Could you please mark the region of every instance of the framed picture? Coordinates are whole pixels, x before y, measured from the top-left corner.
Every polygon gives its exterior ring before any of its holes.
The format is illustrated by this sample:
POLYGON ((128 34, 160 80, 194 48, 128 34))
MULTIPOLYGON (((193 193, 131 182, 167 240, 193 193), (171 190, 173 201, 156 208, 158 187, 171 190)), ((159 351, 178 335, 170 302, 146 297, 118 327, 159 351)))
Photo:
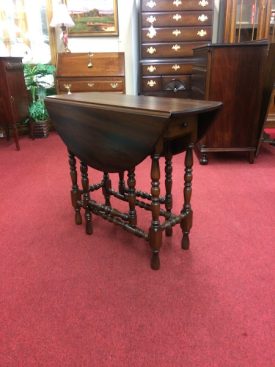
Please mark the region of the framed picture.
POLYGON ((118 17, 117 0, 66 0, 67 7, 70 14, 76 26, 69 28, 69 37, 77 37, 110 36, 118 36, 118 17))

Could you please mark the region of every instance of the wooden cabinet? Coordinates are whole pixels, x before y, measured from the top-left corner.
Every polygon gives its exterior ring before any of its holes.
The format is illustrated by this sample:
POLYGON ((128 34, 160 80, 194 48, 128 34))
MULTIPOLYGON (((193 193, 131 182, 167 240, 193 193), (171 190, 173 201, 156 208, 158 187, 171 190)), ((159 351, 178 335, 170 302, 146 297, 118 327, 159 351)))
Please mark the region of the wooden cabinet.
POLYGON ((262 126, 259 126, 259 116, 260 112, 263 88, 263 70, 267 56, 268 42, 254 42, 252 43, 224 44, 214 44, 194 49, 194 54, 196 57, 196 62, 193 69, 192 84, 193 98, 198 99, 215 100, 223 102, 223 107, 217 114, 212 125, 204 137, 197 146, 197 150, 200 155, 200 162, 205 165, 208 161, 207 152, 238 151, 249 152, 249 160, 252 164, 254 160, 261 133, 262 126))
POLYGON ((97 91, 125 93, 125 72, 124 53, 107 52, 105 53, 62 53, 58 54, 57 62, 56 81, 57 93, 63 93, 97 91))
POLYGON ((188 97, 190 93, 190 79, 192 70, 193 54, 193 48, 206 43, 212 40, 213 6, 213 0, 200 0, 202 1, 182 0, 140 0, 139 22, 140 44, 140 66, 139 93, 147 95, 160 95, 178 97, 188 97))
POLYGON ((18 133, 16 124, 28 116, 28 94, 26 89, 23 71, 22 58, 20 57, 0 57, 0 123, 5 129, 8 140, 11 127, 17 150, 21 150, 18 139, 18 133))

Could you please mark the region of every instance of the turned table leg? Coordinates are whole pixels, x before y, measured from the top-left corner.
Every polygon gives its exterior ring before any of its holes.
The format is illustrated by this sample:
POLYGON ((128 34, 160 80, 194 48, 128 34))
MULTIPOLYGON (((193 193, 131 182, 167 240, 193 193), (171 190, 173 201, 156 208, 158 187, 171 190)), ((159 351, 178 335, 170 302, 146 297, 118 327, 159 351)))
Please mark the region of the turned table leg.
POLYGON ((182 209, 181 214, 186 214, 180 223, 183 235, 181 244, 182 248, 186 250, 189 249, 189 233, 192 226, 193 213, 191 207, 191 202, 190 204, 191 199, 192 189, 192 181, 193 175, 192 177, 193 155, 193 145, 191 145, 186 150, 185 160, 185 164, 184 187, 184 204, 182 209))
POLYGON ((93 232, 92 221, 92 217, 91 212, 89 208, 89 202, 90 198, 89 191, 88 169, 88 168, 87 164, 82 161, 81 160, 80 168, 82 176, 83 197, 83 207, 85 210, 86 229, 86 233, 88 234, 92 234, 93 232))
POLYGON ((152 157, 151 176, 151 190, 152 200, 151 207, 152 217, 151 226, 149 230, 149 241, 152 253, 151 262, 151 268, 154 270, 158 270, 160 266, 159 253, 160 248, 162 243, 162 231, 160 227, 159 215, 160 213, 160 203, 159 199, 160 193, 160 185, 159 181, 160 179, 159 154, 155 153, 152 157))
POLYGON ((128 191, 129 214, 129 224, 132 226, 136 226, 137 222, 137 218, 135 206, 136 197, 135 190, 136 181, 135 178, 135 173, 134 169, 128 171, 128 180, 127 182, 129 190, 128 191))
POLYGON ((112 184, 111 186, 111 181, 107 172, 104 172, 103 177, 103 185, 102 189, 103 195, 105 199, 105 205, 107 206, 111 206, 110 199, 110 191, 112 184))
POLYGON ((77 179, 76 160, 74 154, 68 150, 69 158, 70 173, 72 185, 71 195, 71 199, 72 205, 75 211, 75 223, 77 224, 81 224, 82 222, 82 218, 80 212, 80 206, 77 202, 81 200, 81 193, 78 186, 77 179))
MULTIPOLYGON (((173 154, 169 153, 165 155, 165 187, 166 191, 165 200, 165 207, 167 212, 171 214, 172 206, 172 155, 173 154)), ((165 228, 165 232, 166 236, 172 236, 172 227, 165 228)))
POLYGON ((119 193, 123 195, 125 194, 125 186, 124 175, 124 171, 120 172, 119 173, 119 193))

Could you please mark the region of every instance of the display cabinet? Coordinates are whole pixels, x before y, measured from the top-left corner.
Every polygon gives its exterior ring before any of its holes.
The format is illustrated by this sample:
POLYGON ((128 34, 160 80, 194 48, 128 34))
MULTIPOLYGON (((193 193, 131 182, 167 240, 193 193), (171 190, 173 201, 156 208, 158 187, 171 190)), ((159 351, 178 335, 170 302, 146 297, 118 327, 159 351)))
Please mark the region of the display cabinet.
POLYGON ((213 11, 213 0, 199 0, 195 1, 189 0, 140 0, 139 22, 140 50, 139 94, 147 95, 157 95, 183 97, 188 97, 190 94, 190 80, 192 71, 193 57, 193 48, 211 41, 212 37, 213 11))
POLYGON ((11 128, 13 132, 13 137, 16 145, 16 149, 20 150, 17 127, 16 124, 24 119, 28 116, 28 111, 29 99, 25 84, 23 70, 22 57, 0 57, 0 124, 5 128, 7 139, 9 139, 11 128))

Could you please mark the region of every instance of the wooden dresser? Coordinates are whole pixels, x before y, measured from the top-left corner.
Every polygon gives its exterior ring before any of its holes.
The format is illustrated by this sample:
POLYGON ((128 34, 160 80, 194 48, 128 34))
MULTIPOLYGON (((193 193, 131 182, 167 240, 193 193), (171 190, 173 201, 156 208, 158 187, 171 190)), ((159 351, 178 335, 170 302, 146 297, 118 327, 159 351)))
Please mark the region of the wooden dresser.
POLYGON ((28 106, 29 104, 28 95, 25 84, 23 69, 22 58, 20 57, 0 57, 0 125, 5 128, 7 139, 9 139, 10 126, 13 131, 13 135, 17 150, 21 150, 18 139, 18 133, 16 124, 24 119, 28 116, 28 106))
POLYGON ((124 53, 108 52, 104 53, 59 53, 57 59, 56 82, 57 93, 86 92, 90 91, 105 92, 114 92, 125 93, 125 70, 124 53))
POLYGON ((213 0, 198 0, 194 1, 190 0, 140 0, 139 24, 140 34, 140 79, 139 93, 147 95, 159 95, 177 97, 188 97, 190 90, 190 78, 192 71, 192 64, 193 48, 206 43, 212 40, 213 6, 213 0))
POLYGON ((262 126, 259 126, 259 118, 263 89, 263 70, 267 55, 268 43, 263 41, 250 43, 222 44, 216 44, 208 45, 194 49, 195 61, 192 78, 192 98, 198 99, 215 100, 221 100, 223 103, 223 107, 217 114, 212 125, 206 134, 197 146, 200 157, 201 164, 208 164, 207 152, 226 152, 241 151, 249 153, 249 159, 250 163, 254 162, 255 156, 261 133, 262 126))

